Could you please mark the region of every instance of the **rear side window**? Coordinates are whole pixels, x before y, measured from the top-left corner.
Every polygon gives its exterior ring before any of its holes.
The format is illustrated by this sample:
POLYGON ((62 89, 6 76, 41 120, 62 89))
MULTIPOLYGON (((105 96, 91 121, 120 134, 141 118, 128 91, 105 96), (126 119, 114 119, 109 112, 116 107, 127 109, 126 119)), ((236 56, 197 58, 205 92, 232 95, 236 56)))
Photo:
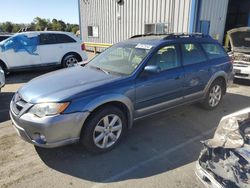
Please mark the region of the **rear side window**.
POLYGON ((63 34, 56 34, 57 42, 60 43, 72 43, 76 42, 74 39, 67 35, 63 34))
POLYGON ((206 52, 209 59, 214 59, 222 57, 225 57, 227 55, 223 48, 220 45, 211 43, 204 43, 206 44, 201 44, 205 52, 206 52))
POLYGON ((200 47, 196 44, 192 43, 187 43, 189 44, 182 44, 181 47, 182 54, 183 60, 183 65, 189 65, 199 63, 206 61, 206 59, 205 55, 202 51, 200 47))
POLYGON ((54 34, 40 34, 40 45, 54 44, 58 44, 57 43, 56 35, 54 34))

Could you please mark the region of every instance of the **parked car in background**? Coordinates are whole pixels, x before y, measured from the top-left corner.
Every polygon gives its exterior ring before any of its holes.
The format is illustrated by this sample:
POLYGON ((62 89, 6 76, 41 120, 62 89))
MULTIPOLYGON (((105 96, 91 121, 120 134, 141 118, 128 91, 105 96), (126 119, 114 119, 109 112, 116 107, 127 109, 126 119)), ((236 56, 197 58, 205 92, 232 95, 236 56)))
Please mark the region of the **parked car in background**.
POLYGON ((83 51, 83 45, 81 40, 77 37, 71 33, 64 32, 50 31, 43 31, 41 32, 30 32, 18 33, 4 41, 0 42, 0 65, 5 72, 18 70, 29 69, 44 66, 55 66, 70 67, 78 62, 87 60, 87 55, 85 51, 83 51))
POLYGON ((227 34, 228 40, 227 38, 226 46, 230 47, 231 48, 229 54, 234 60, 233 69, 234 67, 235 78, 247 79, 250 80, 250 27, 243 27, 239 28, 236 28, 231 30, 227 32, 227 34))
POLYGON ((13 35, 1 34, 0 35, 0 42, 6 39, 7 39, 13 35))
POLYGON ((201 152, 200 156, 197 162, 196 173, 199 178, 207 187, 216 188, 229 188, 233 187, 248 188, 250 187, 250 108, 247 108, 226 116, 222 118, 217 128, 213 138, 205 141, 203 141, 204 148, 201 152))
POLYGON ((0 66, 0 91, 1 93, 1 89, 5 84, 5 76, 4 72, 0 66))
POLYGON ((201 102, 206 109, 212 110, 218 106, 226 92, 227 86, 232 80, 232 64, 229 57, 220 44, 209 36, 198 34, 182 35, 172 34, 159 35, 138 35, 126 41, 118 43, 107 49, 89 62, 85 67, 79 66, 50 73, 34 79, 19 89, 12 99, 10 106, 10 116, 15 127, 24 140, 41 147, 55 147, 79 141, 89 150, 95 152, 106 152, 117 145, 125 133, 127 128, 131 128, 134 120, 148 116, 184 104, 196 102, 201 102))

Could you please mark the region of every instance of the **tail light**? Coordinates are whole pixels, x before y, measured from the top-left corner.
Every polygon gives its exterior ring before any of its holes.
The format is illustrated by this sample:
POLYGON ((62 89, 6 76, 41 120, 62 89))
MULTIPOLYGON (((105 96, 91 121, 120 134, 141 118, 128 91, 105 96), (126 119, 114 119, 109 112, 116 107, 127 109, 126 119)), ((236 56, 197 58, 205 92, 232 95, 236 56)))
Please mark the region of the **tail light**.
POLYGON ((86 47, 84 43, 82 43, 81 46, 81 48, 83 51, 86 50, 86 47))

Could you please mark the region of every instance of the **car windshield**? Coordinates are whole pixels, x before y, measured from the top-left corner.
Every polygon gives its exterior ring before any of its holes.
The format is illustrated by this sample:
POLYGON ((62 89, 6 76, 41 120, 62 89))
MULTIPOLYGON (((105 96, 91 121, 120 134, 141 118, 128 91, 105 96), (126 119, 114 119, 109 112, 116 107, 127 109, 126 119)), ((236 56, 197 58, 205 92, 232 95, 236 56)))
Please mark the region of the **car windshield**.
POLYGON ((114 45, 113 46, 107 49, 88 63, 88 66, 101 70, 107 73, 115 73, 125 75, 129 75, 134 72, 134 71, 142 61, 147 55, 152 48, 152 46, 151 45, 143 44, 135 44, 122 43, 114 45))

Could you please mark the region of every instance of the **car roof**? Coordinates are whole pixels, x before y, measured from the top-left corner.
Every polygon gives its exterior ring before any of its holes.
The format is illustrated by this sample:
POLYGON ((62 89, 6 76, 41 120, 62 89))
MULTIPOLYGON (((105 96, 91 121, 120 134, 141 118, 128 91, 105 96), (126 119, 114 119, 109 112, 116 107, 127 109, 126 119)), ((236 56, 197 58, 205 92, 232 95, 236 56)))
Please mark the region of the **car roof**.
POLYGON ((136 44, 141 43, 154 46, 157 46, 164 43, 179 43, 198 42, 206 42, 217 43, 219 42, 213 39, 208 35, 204 35, 199 33, 197 34, 148 34, 136 35, 127 40, 123 41, 125 43, 131 43, 136 44))
POLYGON ((74 35, 70 32, 56 31, 29 31, 27 32, 16 33, 18 34, 16 35, 20 34, 31 35, 35 35, 38 34, 36 35, 49 33, 52 34, 61 34, 74 35))

